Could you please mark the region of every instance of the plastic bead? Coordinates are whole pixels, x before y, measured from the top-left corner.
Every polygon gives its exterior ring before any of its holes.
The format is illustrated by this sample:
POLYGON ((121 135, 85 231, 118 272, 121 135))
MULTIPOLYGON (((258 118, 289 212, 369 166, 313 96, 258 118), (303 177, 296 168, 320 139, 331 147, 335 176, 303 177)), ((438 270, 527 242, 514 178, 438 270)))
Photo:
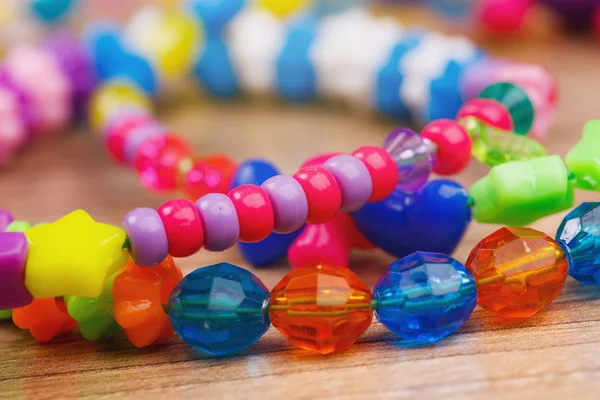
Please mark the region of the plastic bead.
POLYGON ((559 244, 543 233, 530 228, 502 228, 478 243, 470 254, 465 265, 472 272, 476 279, 479 305, 501 317, 508 318, 529 318, 549 305, 561 292, 567 277, 568 267, 566 256, 559 244))
POLYGON ((600 285, 600 203, 595 203, 583 203, 568 214, 563 220, 557 231, 556 239, 565 251, 567 255, 569 267, 569 274, 583 284, 590 285, 600 285))
POLYGON ((35 14, 35 16, 45 22, 54 23, 64 18, 76 3, 74 0, 31 0, 29 3, 30 10, 35 14))
POLYGON ((478 98, 469 101, 464 104, 459 111, 456 117, 456 121, 467 117, 472 117, 477 119, 486 124, 504 131, 512 131, 514 128, 512 118, 509 112, 502 104, 495 100, 478 98))
POLYGON ((460 173, 468 166, 472 158, 472 140, 462 126, 455 121, 446 119, 441 119, 432 122, 425 127, 422 132, 422 137, 435 144, 437 148, 435 163, 433 165, 433 172, 440 175, 451 175, 460 173))
POLYGON ((432 170, 435 159, 432 148, 427 145, 419 134, 409 129, 401 128, 391 132, 384 142, 383 147, 391 156, 397 166, 398 174, 398 178, 397 189, 409 193, 413 193, 419 191, 426 183, 432 170))
POLYGON ((533 0, 483 0, 477 9, 480 22, 484 27, 496 33, 505 34, 513 33, 519 30, 525 24, 526 18, 533 5, 533 0))
POLYGON ((199 251, 202 247, 204 242, 204 233, 199 213, 194 204, 185 199, 176 199, 164 203, 157 211, 165 228, 168 241, 168 254, 174 257, 187 257, 192 255, 199 251))
POLYGON ((574 190, 572 182, 568 178, 568 172, 563 161, 559 156, 555 155, 526 161, 517 161, 500 165, 493 167, 486 177, 481 179, 471 186, 469 194, 474 200, 473 214, 476 220, 483 223, 499 223, 514 226, 521 226, 528 225, 540 218, 560 212, 573 206, 574 196, 574 190))
POLYGON ((356 211, 366 204, 371 196, 373 191, 372 183, 369 171, 363 162, 354 156, 344 154, 335 156, 324 162, 323 167, 330 171, 335 178, 340 188, 341 192, 342 203, 340 211, 345 212, 356 211))
POLYGON ((7 309, 25 306, 31 302, 33 298, 27 289, 24 280, 25 268, 28 250, 28 245, 26 236, 22 233, 18 232, 5 232, 0 234, 0 275, 2 278, 0 281, 0 309, 7 309))
POLYGON ((179 281, 183 278, 181 271, 174 263, 171 257, 167 257, 163 262, 151 268, 141 267, 130 261, 115 279, 113 285, 114 316, 117 322, 125 331, 128 338, 133 345, 139 348, 147 347, 153 344, 163 344, 173 336, 174 331, 170 324, 168 316, 163 308, 168 304, 170 294, 179 281))
POLYGON ((254 160, 248 160, 240 164, 233 177, 231 184, 232 188, 246 184, 253 184, 260 185, 273 176, 280 174, 276 167, 266 160, 261 160, 258 159, 254 160))
POLYGON ((14 324, 21 329, 27 329, 35 340, 42 343, 49 342, 60 334, 66 333, 72 331, 76 326, 76 322, 68 315, 63 300, 52 297, 50 298, 34 299, 32 303, 24 307, 14 309, 12 315, 14 324))
POLYGON ((462 264, 450 256, 434 253, 417 252, 393 263, 380 279, 373 289, 373 297, 377 303, 376 314, 378 320, 394 333, 406 340, 429 343, 438 341, 454 333, 465 324, 477 304, 477 291, 474 277, 462 264))
POLYGON ((115 277, 120 273, 118 272, 107 278, 102 294, 96 298, 90 298, 74 296, 70 296, 65 299, 68 313, 77 323, 81 334, 83 338, 89 341, 94 341, 104 337, 112 337, 120 328, 116 322, 114 316, 113 295, 113 285, 115 277))
POLYGON ((258 242, 264 239, 272 233, 274 226, 274 211, 267 194, 261 187, 254 185, 241 185, 229 192, 228 196, 232 201, 236 210, 239 219, 240 229, 240 233, 239 240, 243 242, 258 242))
POLYGON ((289 14, 297 13, 307 8, 310 4, 310 0, 259 0, 258 4, 263 8, 268 10, 277 16, 282 18, 291 15, 289 14))
POLYGON ((272 323, 292 344, 300 348, 324 354, 342 351, 350 347, 371 324, 373 313, 371 309, 372 296, 368 287, 348 269, 325 264, 319 264, 295 269, 286 275, 271 292, 269 312, 272 323))
POLYGON ((12 222, 6 227, 5 232, 24 232, 32 226, 30 224, 24 221, 17 220, 12 222))
POLYGON ((587 123, 584 128, 582 139, 570 150, 565 159, 565 162, 572 174, 573 172, 575 179, 575 186, 582 189, 600 191, 600 120, 595 120, 587 123))
POLYGON ((238 80, 232 65, 229 49, 220 34, 212 36, 208 35, 204 48, 204 52, 194 69, 195 74, 198 78, 206 90, 212 95, 218 98, 229 98, 237 95, 240 91, 238 80))
POLYGON ((172 292, 169 302, 169 316, 173 327, 182 340, 196 349, 212 355, 220 356, 235 353, 245 349, 254 343, 268 330, 270 323, 268 314, 269 292, 262 282, 249 271, 227 263, 215 265, 197 269, 181 281, 172 292))
POLYGON ((154 120, 151 120, 144 124, 134 127, 124 135, 124 140, 122 154, 123 162, 129 166, 133 166, 138 155, 140 149, 143 144, 159 136, 167 136, 169 133, 166 127, 154 120))
POLYGON ((6 310, 0 310, 0 321, 3 320, 11 320, 12 318, 12 309, 8 309, 6 310))
POLYGON ((221 33, 221 32, 226 26, 245 6, 245 0, 213 0, 208 2, 204 0, 189 0, 187 5, 189 9, 193 11, 203 23, 206 30, 211 34, 221 33))
POLYGON ((118 163, 125 163, 125 148, 128 137, 137 129, 141 127, 148 126, 155 124, 154 119, 144 111, 140 110, 131 110, 124 114, 119 113, 113 117, 106 127, 103 134, 109 152, 118 163))
POLYGON ((391 157, 389 153, 382 148, 377 146, 363 146, 353 152, 352 155, 361 160, 368 169, 372 184, 372 194, 369 200, 371 202, 381 201, 389 196, 394 190, 398 181, 398 172, 394 161, 391 157))
POLYGON ((25 284, 34 298, 44 298, 70 295, 94 298, 100 296, 107 276, 116 271, 124 265, 128 257, 128 252, 122 248, 126 238, 125 232, 117 227, 97 222, 81 209, 71 213, 51 224, 38 225, 25 231, 29 244, 29 249, 25 273, 25 284))
POLYGON ((335 176, 328 170, 321 166, 314 166, 302 167, 294 176, 301 186, 306 196, 308 204, 308 213, 306 222, 310 224, 317 224, 326 222, 330 220, 339 212, 342 202, 341 190, 335 176))
POLYGON ((218 154, 207 157, 197 158, 190 158, 181 162, 179 166, 180 184, 180 188, 190 200, 194 201, 203 196, 210 193, 221 193, 225 194, 230 190, 233 177, 237 169, 236 165, 227 155, 218 154))
POLYGON ((204 231, 205 238, 204 245, 207 251, 223 251, 234 246, 240 235, 240 225, 236 209, 231 199, 226 195, 219 193, 211 193, 200 198, 195 204, 196 207, 199 211, 204 231))
POLYGON ((130 253, 134 261, 140 266, 151 267, 156 265, 167 257, 169 245, 167 234, 159 213, 155 210, 150 208, 138 208, 125 215, 122 224, 130 243, 130 253))
POLYGON ((277 175, 264 182, 261 186, 267 194, 273 207, 275 221, 274 232, 283 234, 294 232, 305 224, 308 213, 308 205, 307 198, 300 184, 294 178, 282 175, 277 175))
POLYGON ((506 82, 501 82, 489 86, 482 91, 479 97, 485 99, 492 99, 501 103, 511 114, 514 125, 514 132, 520 135, 525 135, 531 130, 535 117, 535 112, 533 104, 524 90, 514 84, 506 82))
POLYGON ((13 218, 11 214, 8 212, 4 210, 0 210, 0 232, 4 232, 9 225, 13 222, 13 218))

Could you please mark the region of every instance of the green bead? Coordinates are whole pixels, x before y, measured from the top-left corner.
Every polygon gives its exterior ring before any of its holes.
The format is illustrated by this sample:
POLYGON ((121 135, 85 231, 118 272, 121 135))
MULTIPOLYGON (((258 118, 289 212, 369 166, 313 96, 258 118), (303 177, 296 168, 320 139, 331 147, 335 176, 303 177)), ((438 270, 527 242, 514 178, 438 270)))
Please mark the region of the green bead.
POLYGON ((471 117, 466 117, 459 121, 473 139, 473 147, 472 152, 473 156, 481 162, 489 166, 499 165, 508 162, 526 160, 547 156, 547 152, 543 145, 530 137, 517 135, 512 132, 504 131, 487 125, 478 119, 471 117))
POLYGON ((23 232, 28 229, 32 227, 31 226, 30 224, 24 221, 18 220, 14 221, 8 225, 5 231, 8 232, 23 232))
POLYGON ((492 99, 497 101, 504 105, 511 115, 513 120, 515 133, 519 135, 526 135, 532 128, 535 117, 535 110, 533 104, 524 90, 518 86, 507 82, 499 82, 486 87, 480 94, 480 98, 492 99))
POLYGON ((12 318, 12 309, 9 309, 5 310, 0 310, 0 320, 8 320, 12 318))
POLYGON ((540 218, 559 212, 572 207, 574 199, 574 188, 572 182, 568 178, 569 174, 562 159, 556 155, 525 161, 517 161, 500 165, 492 168, 488 175, 471 186, 469 193, 474 202, 473 213, 476 220, 483 223, 495 223, 513 226, 523 226, 528 225, 540 218))
POLYGON ((581 189, 588 190, 600 191, 600 120, 594 120, 587 123, 584 128, 582 139, 570 150, 565 159, 565 162, 572 173, 575 177, 575 186, 581 189))

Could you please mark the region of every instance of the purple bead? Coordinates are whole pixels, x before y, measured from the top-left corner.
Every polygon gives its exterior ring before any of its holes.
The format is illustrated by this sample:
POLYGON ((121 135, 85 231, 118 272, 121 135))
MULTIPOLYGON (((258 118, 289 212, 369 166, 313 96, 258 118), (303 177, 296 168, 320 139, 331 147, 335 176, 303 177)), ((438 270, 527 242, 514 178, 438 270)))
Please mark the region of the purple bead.
POLYGON ((340 212, 351 212, 356 211, 363 207, 368 201, 372 193, 372 181, 368 170, 362 161, 352 155, 342 154, 331 158, 322 165, 334 175, 340 187, 342 196, 342 204, 340 212))
POLYGON ((12 215, 8 212, 4 210, 0 210, 0 232, 4 232, 8 226, 13 220, 13 219, 12 215))
POLYGON ((168 241, 165 228, 157 211, 150 208, 137 208, 127 214, 123 220, 123 227, 131 244, 130 251, 131 255, 136 264, 147 267, 151 267, 156 265, 163 261, 168 255, 168 241))
POLYGON ((384 142, 383 147, 391 156, 395 161, 399 175, 398 179, 397 190, 410 194, 417 192, 426 184, 431 173, 433 164, 435 160, 435 153, 430 145, 428 145, 418 133, 410 129, 404 128, 394 130, 390 133, 384 142))
POLYGON ((28 243, 25 234, 18 232, 5 232, 0 234, 0 310, 3 310, 25 306, 32 302, 33 298, 25 286, 25 269, 28 250, 28 243))
POLYGON ((125 139, 124 153, 124 160, 126 164, 133 165, 140 146, 147 141, 157 136, 168 134, 168 130, 162 125, 158 123, 152 123, 152 124, 134 129, 125 139))
POLYGON ((274 217, 275 221, 274 228, 274 232, 282 234, 292 233, 300 228, 305 224, 308 214, 308 201, 302 187, 297 180, 292 177, 281 175, 277 175, 270 178, 263 183, 261 187, 267 194, 274 210, 274 217))
POLYGON ((239 219, 235 207, 231 200, 227 195, 219 193, 211 193, 199 198, 195 204, 199 212, 202 222, 204 230, 204 246, 207 250, 216 252, 225 250, 234 246, 239 238, 240 232, 239 219))

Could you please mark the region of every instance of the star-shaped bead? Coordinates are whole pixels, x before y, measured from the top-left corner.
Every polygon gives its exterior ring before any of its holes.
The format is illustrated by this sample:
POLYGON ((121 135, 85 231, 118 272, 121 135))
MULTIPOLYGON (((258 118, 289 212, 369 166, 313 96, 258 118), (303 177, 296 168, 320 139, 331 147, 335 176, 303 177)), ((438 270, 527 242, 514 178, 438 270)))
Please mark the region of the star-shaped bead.
POLYGON ((25 231, 29 244, 29 250, 25 273, 25 284, 34 298, 44 298, 62 296, 78 296, 95 298, 101 295, 107 276, 122 267, 128 259, 128 252, 122 248, 127 236, 119 227, 96 222, 86 211, 77 210, 51 224, 36 226, 25 231))

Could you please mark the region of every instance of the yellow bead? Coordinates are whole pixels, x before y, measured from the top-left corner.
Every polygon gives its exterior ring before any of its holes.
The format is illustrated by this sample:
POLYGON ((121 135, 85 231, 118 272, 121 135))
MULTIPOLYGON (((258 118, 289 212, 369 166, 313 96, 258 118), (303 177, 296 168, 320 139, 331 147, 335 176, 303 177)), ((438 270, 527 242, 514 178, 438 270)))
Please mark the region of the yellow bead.
POLYGON ((136 107, 150 111, 152 108, 152 104, 149 98, 140 90, 134 86, 124 81, 113 81, 104 84, 97 90, 90 101, 89 112, 89 120, 92 128, 95 132, 99 132, 101 128, 115 112, 130 107, 136 107))
POLYGON ((77 210, 51 224, 39 225, 25 231, 29 244, 28 256, 25 273, 25 285, 34 298, 45 298, 63 296, 79 296, 93 298, 101 295, 107 276, 122 267, 128 259, 128 252, 122 248, 127 236, 123 230, 114 226, 96 222, 91 216, 82 210, 77 210))
POLYGON ((278 17, 282 18, 309 8, 312 4, 312 0, 259 0, 260 6, 268 10, 278 17))

